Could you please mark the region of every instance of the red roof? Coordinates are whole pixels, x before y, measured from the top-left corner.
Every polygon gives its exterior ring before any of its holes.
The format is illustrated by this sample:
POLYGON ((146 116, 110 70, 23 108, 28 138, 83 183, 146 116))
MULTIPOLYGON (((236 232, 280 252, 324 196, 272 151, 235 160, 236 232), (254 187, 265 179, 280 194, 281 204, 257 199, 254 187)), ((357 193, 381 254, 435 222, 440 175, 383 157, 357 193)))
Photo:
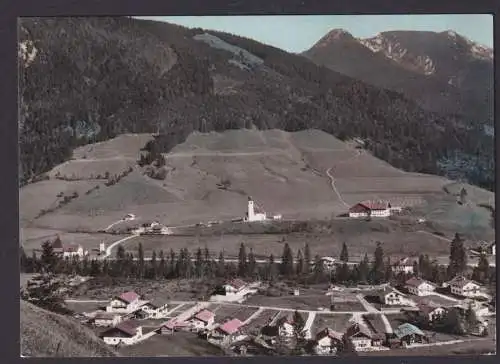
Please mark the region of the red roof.
POLYGON ((215 314, 210 311, 206 310, 202 310, 195 315, 195 318, 199 320, 207 323, 216 316, 215 315, 215 314))
POLYGON ((140 298, 140 295, 132 291, 131 291, 121 294, 118 298, 121 300, 127 303, 130 303, 140 298))
POLYGON ((245 286, 246 284, 247 283, 240 279, 234 279, 227 283, 227 284, 237 289, 239 289, 245 286))
POLYGON ((63 250, 66 252, 77 252, 80 246, 76 245, 66 245, 68 246, 64 246, 63 250))
POLYGON ((236 319, 231 319, 233 320, 228 321, 222 325, 218 327, 218 330, 230 335, 238 331, 239 329, 243 324, 240 320, 236 319))
POLYGON ((353 206, 348 210, 351 212, 360 212, 370 210, 385 210, 389 207, 389 203, 380 201, 379 202, 371 201, 365 201, 357 204, 353 206))

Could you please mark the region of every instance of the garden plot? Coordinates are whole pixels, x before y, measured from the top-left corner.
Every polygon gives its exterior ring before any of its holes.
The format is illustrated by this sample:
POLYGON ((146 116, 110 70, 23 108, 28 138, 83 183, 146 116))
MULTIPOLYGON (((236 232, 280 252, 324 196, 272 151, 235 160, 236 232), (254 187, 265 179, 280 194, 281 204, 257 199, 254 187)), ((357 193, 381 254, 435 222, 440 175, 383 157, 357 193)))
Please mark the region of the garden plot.
POLYGON ((241 321, 244 321, 259 309, 252 307, 247 307, 234 305, 217 305, 219 306, 213 308, 210 305, 208 309, 215 313, 215 319, 216 323, 223 323, 229 319, 237 318, 241 321))
POLYGON ((264 311, 260 313, 257 317, 250 321, 245 327, 248 332, 252 332, 254 331, 258 332, 263 327, 267 325, 279 312, 280 311, 274 310, 264 310, 264 311))
POLYGON ((334 315, 330 314, 316 313, 315 319, 311 328, 311 333, 313 337, 322 330, 326 328, 329 328, 336 331, 341 332, 345 332, 345 330, 349 325, 349 321, 353 315, 347 314, 336 314, 334 315))

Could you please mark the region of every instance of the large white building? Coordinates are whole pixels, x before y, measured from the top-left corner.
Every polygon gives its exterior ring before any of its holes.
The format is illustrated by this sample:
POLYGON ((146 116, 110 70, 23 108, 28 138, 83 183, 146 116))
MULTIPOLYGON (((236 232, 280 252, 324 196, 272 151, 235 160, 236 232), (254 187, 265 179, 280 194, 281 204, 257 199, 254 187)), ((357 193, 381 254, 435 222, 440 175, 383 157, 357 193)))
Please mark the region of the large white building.
POLYGON ((389 217, 391 214, 391 207, 390 203, 386 202, 379 202, 367 201, 365 202, 361 202, 353 206, 349 210, 349 217, 353 218, 368 217, 389 217))
POLYGON ((246 220, 250 222, 257 221, 263 221, 267 220, 267 216, 265 212, 260 210, 259 208, 255 206, 255 204, 252 198, 248 196, 248 204, 247 209, 246 220))

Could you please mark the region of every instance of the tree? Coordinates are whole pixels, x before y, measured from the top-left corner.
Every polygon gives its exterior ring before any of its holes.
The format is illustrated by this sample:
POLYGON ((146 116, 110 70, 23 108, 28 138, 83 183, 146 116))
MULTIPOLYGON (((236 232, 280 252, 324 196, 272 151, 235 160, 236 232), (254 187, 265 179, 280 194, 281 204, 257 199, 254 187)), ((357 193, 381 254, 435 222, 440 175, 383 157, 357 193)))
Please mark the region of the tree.
POLYGON ((57 279, 55 275, 51 273, 42 273, 32 278, 27 284, 26 288, 21 291, 21 298, 35 305, 53 312, 65 314, 70 312, 64 305, 64 300, 62 297, 62 293, 63 283, 57 279))
POLYGON ((469 303, 464 315, 464 319, 465 331, 470 333, 471 332, 477 327, 479 321, 471 303, 469 303))
POLYGON ((140 279, 144 278, 145 272, 144 252, 143 250, 142 243, 139 243, 138 246, 138 275, 140 279))
POLYGON ((369 261, 368 256, 365 252, 365 255, 363 259, 358 266, 357 272, 358 274, 357 280, 358 279, 360 283, 367 283, 368 279, 369 271, 369 261))
POLYGON ((384 278, 385 282, 389 282, 391 281, 393 277, 393 273, 391 264, 390 257, 387 257, 386 261, 385 270, 385 274, 384 278))
POLYGON ((308 243, 305 244, 304 253, 304 268, 303 273, 305 274, 309 274, 310 270, 311 260, 311 254, 310 249, 308 243))
POLYGON ((485 253, 481 252, 478 263, 479 264, 475 267, 474 267, 472 279, 484 284, 488 283, 490 274, 490 271, 489 262, 485 253))
POLYGON ((246 249, 244 243, 241 243, 239 252, 238 261, 238 275, 242 277, 246 275, 247 263, 247 258, 246 249))
POLYGON ((342 249, 340 255, 340 260, 344 262, 348 262, 349 258, 348 251, 345 241, 342 246, 342 249))
POLYGON ((377 243, 374 255, 374 261, 372 269, 372 282, 376 284, 381 284, 384 280, 385 273, 384 258, 384 254, 381 243, 377 241, 377 243))
POLYGON ((160 250, 159 254, 159 258, 158 275, 163 278, 166 278, 168 272, 166 270, 166 263, 164 254, 163 250, 160 250))
POLYGON ((30 269, 29 265, 30 263, 28 258, 23 248, 24 247, 20 247, 20 253, 19 251, 20 257, 19 256, 20 262, 19 260, 20 267, 20 271, 23 273, 29 273, 30 269))
POLYGON ((201 278, 203 271, 203 264, 204 266, 203 259, 203 254, 201 248, 198 248, 198 249, 195 256, 195 271, 196 277, 201 278))
POLYGON ((121 245, 119 245, 117 249, 116 255, 116 259, 119 260, 124 260, 126 255, 124 247, 121 245))
POLYGON ((252 248, 250 248, 250 251, 248 255, 248 260, 247 273, 249 277, 254 277, 256 272, 256 260, 252 248))
POLYGON ((154 251, 153 249, 152 256, 150 263, 150 270, 149 277, 153 279, 156 279, 158 276, 158 272, 157 257, 155 249, 154 251))
POLYGON ((291 249, 288 244, 289 243, 285 243, 283 251, 281 266, 281 273, 287 277, 289 277, 293 275, 294 268, 293 263, 293 254, 291 249))
POLYGON ((225 264, 223 251, 221 251, 219 255, 217 266, 217 276, 220 277, 225 277, 226 272, 226 268, 225 264))
POLYGON ((467 267, 467 254, 465 249, 463 240, 460 235, 456 233, 454 238, 450 244, 450 257, 448 269, 448 278, 450 279, 456 276, 464 273, 467 267))
POLYGON ((336 271, 335 278, 337 282, 345 284, 345 283, 349 281, 350 277, 350 271, 349 267, 345 261, 336 271))
POLYGON ((268 280, 273 282, 276 277, 276 272, 275 259, 273 254, 272 253, 269 257, 267 271, 268 280))
POLYGON ((319 282, 323 280, 324 276, 324 268, 323 263, 320 256, 318 255, 316 255, 314 259, 314 267, 313 271, 314 279, 315 282, 319 282))
POLYGON ((302 252, 299 248, 297 255, 296 274, 298 276, 302 275, 304 268, 304 258, 302 254, 302 252))
POLYGON ((49 242, 51 241, 47 241, 42 244, 42 252, 40 262, 41 268, 46 272, 55 272, 56 267, 59 259, 54 252, 53 245, 49 242))
POLYGON ((461 205, 466 204, 467 200, 467 190, 464 188, 462 188, 460 192, 460 203, 463 204, 461 205))

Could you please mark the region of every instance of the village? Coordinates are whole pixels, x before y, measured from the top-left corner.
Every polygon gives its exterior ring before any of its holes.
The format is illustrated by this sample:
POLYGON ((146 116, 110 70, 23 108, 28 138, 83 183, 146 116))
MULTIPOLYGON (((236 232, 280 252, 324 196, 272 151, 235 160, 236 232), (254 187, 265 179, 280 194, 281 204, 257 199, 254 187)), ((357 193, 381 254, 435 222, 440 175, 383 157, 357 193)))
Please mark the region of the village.
MULTIPOLYGON (((162 300, 153 296, 145 297, 131 291, 110 297, 107 301, 67 299, 68 307, 75 307, 75 317, 93 329, 104 342, 120 350, 135 347, 152 356, 162 354, 156 351, 162 341, 167 342, 174 335, 190 335, 200 343, 204 342, 219 348, 229 355, 268 355, 272 353, 293 353, 300 345, 303 355, 338 355, 347 351, 363 353, 401 349, 414 350, 426 347, 452 345, 495 337, 495 303, 491 294, 480 284, 462 276, 458 276, 440 286, 413 275, 400 288, 389 285, 347 287, 333 284, 321 287, 295 288, 279 298, 265 296, 268 283, 232 279, 216 288, 207 300, 162 300), (460 317, 465 317, 466 328, 462 327, 460 317)), ((402 261, 393 265, 394 273, 406 272, 411 275, 411 266, 402 261)))
MULTIPOLYGON (((419 261, 413 257, 403 257, 390 265, 391 275, 399 277, 399 283, 363 284, 347 285, 329 282, 321 285, 297 284, 278 296, 269 296, 270 281, 251 278, 230 278, 215 288, 210 295, 197 299, 155 297, 155 294, 143 295, 131 290, 97 300, 78 297, 67 297, 65 301, 75 318, 93 330, 103 342, 128 355, 170 356, 167 343, 179 336, 190 338, 190 345, 208 345, 220 350, 223 355, 247 356, 258 355, 342 355, 349 352, 364 355, 379 352, 404 354, 399 351, 458 345, 470 342, 491 343, 491 337, 496 338, 495 311, 495 293, 488 287, 468 278, 464 272, 445 282, 434 282, 424 279, 416 270, 419 261)), ((123 239, 107 247, 103 242, 92 253, 77 245, 66 245, 58 238, 51 245, 50 250, 64 261, 78 263, 80 258, 86 259, 95 253, 101 262, 117 260, 111 254, 111 248, 118 245, 123 239)), ((347 215, 349 219, 385 218, 401 212, 401 207, 394 207, 388 202, 362 202, 350 208, 347 215)), ((362 262, 329 256, 309 261, 309 272, 315 272, 320 264, 320 270, 331 277, 346 265, 357 269, 362 262)), ((283 220, 281 214, 267 215, 249 196, 246 215, 237 222, 248 223, 283 220)), ((171 235, 174 230, 155 221, 134 230, 132 236, 152 234, 171 235)), ((495 242, 480 242, 475 249, 469 249, 469 256, 495 256, 495 242)), ((130 222, 136 220, 135 214, 127 214, 122 221, 130 222)), ((275 263, 284 264, 284 258, 276 258, 275 263)), ((254 260, 255 265, 263 265, 266 261, 254 260)), ((231 264, 231 260, 226 258, 226 264, 231 264)))

